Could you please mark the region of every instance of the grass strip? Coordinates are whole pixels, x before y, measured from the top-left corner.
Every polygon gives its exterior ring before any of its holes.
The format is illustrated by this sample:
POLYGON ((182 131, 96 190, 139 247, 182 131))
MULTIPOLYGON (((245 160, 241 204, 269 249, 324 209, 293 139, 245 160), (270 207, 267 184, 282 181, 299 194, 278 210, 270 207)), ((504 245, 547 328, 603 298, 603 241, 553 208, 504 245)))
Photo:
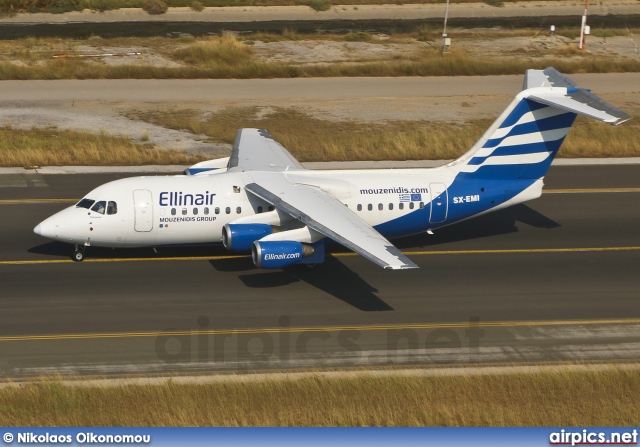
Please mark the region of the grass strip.
MULTIPOLYGON (((270 108, 266 111, 258 107, 226 109, 204 116, 197 112, 188 110, 130 112, 130 117, 172 129, 189 131, 209 136, 212 140, 232 144, 238 128, 245 127, 265 128, 301 161, 344 161, 454 159, 466 152, 484 132, 492 121, 484 119, 463 123, 445 123, 421 121, 392 121, 385 123, 365 123, 353 121, 333 121, 319 119, 293 108, 270 108)), ((151 144, 137 145, 128 138, 109 135, 105 133, 93 134, 56 129, 34 130, 19 130, 6 127, 0 129, 0 166, 5 166, 144 165, 194 164, 204 157, 171 150, 158 150, 151 144)), ((560 150, 559 157, 631 157, 640 155, 637 139, 640 123, 634 120, 617 127, 580 117, 560 150)))
POLYGON ((602 60, 595 58, 579 60, 548 58, 533 61, 525 59, 492 60, 483 60, 464 57, 435 56, 425 60, 407 61, 387 61, 363 63, 348 63, 301 66, 282 63, 262 63, 246 57, 244 62, 227 64, 223 63, 204 65, 177 67, 160 67, 140 65, 101 65, 78 59, 60 59, 50 60, 38 65, 21 65, 8 62, 0 62, 0 80, 45 80, 68 79, 245 79, 268 78, 331 77, 388 77, 411 76, 475 76, 521 74, 528 69, 542 69, 551 66, 568 75, 576 72, 589 73, 640 72, 640 60, 626 59, 618 61, 602 60))
MULTIPOLYGON (((275 139, 285 146, 301 161, 342 161, 454 159, 466 152, 482 135, 491 123, 490 119, 475 120, 464 123, 446 123, 422 121, 392 121, 385 123, 366 123, 354 121, 333 121, 319 119, 293 108, 250 108, 229 108, 204 116, 191 110, 153 111, 140 111, 130 112, 130 117, 173 129, 189 131, 210 136, 213 140, 233 144, 237 128, 254 127, 267 129, 275 139)), ((617 127, 579 117, 566 139, 559 153, 559 157, 630 157, 640 155, 637 136, 640 131, 640 124, 636 119, 617 127)))
POLYGON ((5 127, 0 129, 0 166, 31 166, 118 165, 142 165, 149 164, 154 165, 189 164, 203 159, 176 151, 159 150, 150 145, 136 145, 130 139, 101 133, 97 135, 86 133, 54 129, 46 130, 18 130, 5 127))
POLYGON ((180 385, 173 383, 155 386, 121 386, 105 388, 71 387, 48 381, 0 389, 0 424, 4 426, 442 426, 634 426, 640 425, 640 373, 636 370, 612 370, 596 372, 567 371, 504 375, 424 377, 378 377, 326 378, 318 376, 286 381, 272 380, 238 383, 213 383, 198 385, 180 385))

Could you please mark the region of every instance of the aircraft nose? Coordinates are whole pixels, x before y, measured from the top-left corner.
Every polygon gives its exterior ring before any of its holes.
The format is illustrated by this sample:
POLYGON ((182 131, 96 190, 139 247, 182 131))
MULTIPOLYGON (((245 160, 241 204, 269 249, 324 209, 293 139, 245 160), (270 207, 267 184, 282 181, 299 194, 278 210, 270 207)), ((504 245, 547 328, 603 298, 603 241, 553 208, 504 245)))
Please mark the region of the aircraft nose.
POLYGON ((39 223, 33 230, 35 234, 48 238, 56 238, 61 225, 60 219, 53 216, 39 223))

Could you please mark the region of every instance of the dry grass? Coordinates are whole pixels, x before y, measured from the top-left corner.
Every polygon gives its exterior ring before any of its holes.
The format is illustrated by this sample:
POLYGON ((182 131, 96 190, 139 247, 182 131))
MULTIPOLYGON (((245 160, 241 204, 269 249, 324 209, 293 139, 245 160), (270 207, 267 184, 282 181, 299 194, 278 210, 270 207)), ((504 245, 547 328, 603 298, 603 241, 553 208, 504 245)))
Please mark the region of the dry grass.
MULTIPOLYGON (((253 127, 268 129, 275 139, 285 146, 301 161, 407 160, 432 159, 453 159, 463 154, 478 140, 490 124, 492 120, 476 120, 462 124, 440 123, 421 121, 393 121, 382 124, 351 121, 331 121, 318 119, 296 109, 280 108, 261 109, 255 107, 226 109, 204 117, 193 111, 151 112, 136 111, 129 116, 169 128, 207 135, 216 141, 232 143, 238 128, 253 127)), ((640 156, 640 151, 637 136, 640 130, 637 119, 616 127, 586 119, 579 118, 574 129, 569 134, 559 154, 562 157, 617 157, 640 156)))
MULTIPOLYGON (((68 39, 21 39, 14 41, 0 42, 0 80, 59 79, 154 79, 235 78, 239 79, 266 78, 357 76, 457 76, 521 74, 527 69, 553 66, 563 73, 590 72, 598 73, 617 72, 640 72, 640 59, 609 58, 578 52, 570 47, 553 49, 547 53, 532 52, 525 57, 487 58, 475 57, 457 48, 445 56, 441 55, 438 48, 426 46, 417 52, 385 61, 354 62, 300 65, 294 64, 261 62, 252 55, 250 47, 232 35, 217 37, 180 39, 152 38, 135 40, 122 38, 116 39, 91 38, 81 42, 68 39), (50 59, 55 53, 74 53, 81 44, 98 49, 121 46, 145 49, 180 63, 181 67, 155 66, 138 63, 111 65, 102 61, 77 58, 50 59)), ((278 38, 295 40, 300 37, 291 30, 278 38)), ((365 39, 368 34, 351 34, 347 39, 365 39)), ((428 37, 425 30, 419 31, 411 39, 428 37)))
MULTIPOLYGON (((464 125, 415 121, 396 121, 385 124, 369 124, 350 121, 340 122, 321 120, 292 109, 273 108, 269 113, 260 113, 258 108, 228 109, 202 119, 194 112, 187 111, 167 113, 155 112, 135 112, 131 116, 171 128, 207 135, 217 141, 232 143, 239 127, 259 127, 269 129, 273 136, 302 161, 404 160, 431 159, 453 159, 465 152, 479 137, 490 123, 490 120, 478 120, 464 125)), ((111 136, 103 133, 98 135, 53 129, 24 131, 0 127, 0 166, 120 165, 173 164, 191 164, 202 160, 202 156, 194 156, 175 151, 158 150, 149 145, 137 145, 127 138, 111 136)), ((640 125, 635 120, 616 127, 579 118, 574 128, 569 134, 560 152, 560 157, 624 157, 640 155, 640 146, 637 141, 640 125)), ((142 134, 141 140, 148 141, 148 134, 142 134)))
POLYGON ((640 123, 637 118, 618 126, 613 126, 581 117, 579 117, 568 135, 560 151, 559 156, 568 158, 585 157, 640 157, 640 141, 638 137, 640 133, 640 123))
POLYGON ((204 68, 211 67, 220 67, 222 66, 235 67, 246 65, 252 62, 250 53, 247 47, 234 36, 230 34, 224 34, 221 38, 207 39, 174 51, 172 57, 177 60, 191 66, 195 66, 204 68))
POLYGON ((291 381, 264 381, 199 385, 127 386, 107 388, 64 387, 57 383, 48 382, 0 390, 0 424, 4 426, 298 426, 632 426, 640 424, 640 373, 635 371, 612 370, 598 373, 574 372, 478 376, 357 378, 329 379, 317 377, 291 381))
POLYGON ((101 165, 135 165, 158 164, 186 164, 202 160, 202 157, 196 157, 175 151, 156 150, 151 146, 140 146, 133 143, 128 138, 111 136, 103 133, 98 135, 53 129, 49 130, 33 130, 29 131, 17 130, 6 128, 0 128, 0 166, 24 166, 101 165))

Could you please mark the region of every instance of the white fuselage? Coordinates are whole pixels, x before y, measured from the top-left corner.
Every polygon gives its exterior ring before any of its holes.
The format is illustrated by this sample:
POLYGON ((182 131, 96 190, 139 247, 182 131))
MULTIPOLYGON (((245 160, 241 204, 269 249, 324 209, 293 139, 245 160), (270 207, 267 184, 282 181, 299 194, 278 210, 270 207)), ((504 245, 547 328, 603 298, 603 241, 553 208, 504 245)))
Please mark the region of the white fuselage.
MULTIPOLYGON (((252 181, 250 172, 227 173, 220 170, 220 174, 137 177, 118 180, 99 186, 84 197, 96 203, 116 202, 117 212, 111 214, 75 205, 63 210, 44 221, 35 229, 37 233, 50 238, 77 245, 117 247, 129 247, 221 243, 223 226, 239 220, 261 222, 273 208, 270 204, 245 191, 244 186, 252 181)), ((283 173, 290 182, 319 188, 341 201, 372 227, 397 222, 392 231, 382 231, 383 235, 393 237, 416 233, 451 223, 446 217, 453 207, 478 206, 480 200, 486 203, 490 198, 474 194, 458 197, 447 197, 446 191, 454 180, 456 172, 446 167, 427 169, 333 171, 292 171, 283 173), (405 228, 401 218, 416 212, 421 213, 421 218, 405 228), (432 209, 432 199, 444 192, 444 201, 439 201, 440 209, 432 209)), ((538 197, 541 189, 541 181, 537 183, 516 202, 510 201, 509 205, 538 197)), ((458 214, 457 220, 470 217, 478 212, 458 214)))

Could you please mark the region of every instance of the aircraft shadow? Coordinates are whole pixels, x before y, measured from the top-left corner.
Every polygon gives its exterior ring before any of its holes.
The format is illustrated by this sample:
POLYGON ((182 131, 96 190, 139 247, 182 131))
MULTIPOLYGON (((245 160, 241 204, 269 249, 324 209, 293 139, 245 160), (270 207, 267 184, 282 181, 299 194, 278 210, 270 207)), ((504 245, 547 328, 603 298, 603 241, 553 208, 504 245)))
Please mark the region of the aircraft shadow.
POLYGON ((62 256, 69 257, 71 253, 72 249, 70 245, 57 241, 53 241, 55 242, 50 242, 33 247, 26 251, 33 254, 38 254, 52 256, 62 256))
POLYGON ((255 288, 264 288, 283 287, 296 282, 302 281, 337 298, 346 303, 362 311, 393 311, 392 307, 375 295, 378 291, 364 280, 357 274, 343 264, 337 259, 331 256, 327 256, 325 263, 312 270, 308 269, 304 266, 296 266, 282 270, 239 275, 239 279, 248 287, 255 288))
MULTIPOLYGON (((294 266, 283 270, 271 271, 257 271, 250 257, 229 258, 208 261, 212 267, 221 272, 256 272, 238 275, 245 286, 253 288, 266 288, 283 287, 296 282, 302 281, 362 311, 393 311, 392 307, 375 295, 378 291, 336 258, 328 254, 325 262, 312 271, 304 266, 294 266)), ((506 209, 472 219, 438 230, 438 237, 434 238, 424 233, 393 240, 399 249, 430 246, 517 232, 516 222, 520 222, 534 227, 550 229, 557 228, 560 224, 524 204, 520 204, 506 209)), ((189 247, 161 247, 158 255, 149 248, 125 249, 112 250, 108 248, 90 247, 90 256, 97 258, 134 258, 229 255, 221 246, 191 246, 189 247)), ((71 245, 59 242, 50 242, 29 249, 27 252, 44 255, 68 257, 71 253, 71 245)), ((344 248, 337 244, 332 244, 329 252, 343 252, 344 248)))
MULTIPOLYGON (((87 247, 87 255, 90 258, 124 258, 128 259, 143 258, 166 257, 178 257, 200 256, 204 257, 209 256, 229 255, 229 252, 216 245, 203 245, 201 246, 164 246, 158 247, 158 253, 154 252, 152 248, 148 247, 138 248, 119 248, 115 249, 103 247, 87 247)), ((56 241, 53 241, 33 247, 27 250, 30 253, 44 255, 69 257, 73 251, 73 245, 56 241)))
POLYGON ((524 204, 520 204, 509 208, 478 217, 436 230, 437 238, 423 233, 397 239, 393 241, 398 248, 403 249, 417 247, 424 247, 500 235, 518 232, 517 221, 536 228, 551 229, 562 226, 561 225, 537 211, 524 204))

